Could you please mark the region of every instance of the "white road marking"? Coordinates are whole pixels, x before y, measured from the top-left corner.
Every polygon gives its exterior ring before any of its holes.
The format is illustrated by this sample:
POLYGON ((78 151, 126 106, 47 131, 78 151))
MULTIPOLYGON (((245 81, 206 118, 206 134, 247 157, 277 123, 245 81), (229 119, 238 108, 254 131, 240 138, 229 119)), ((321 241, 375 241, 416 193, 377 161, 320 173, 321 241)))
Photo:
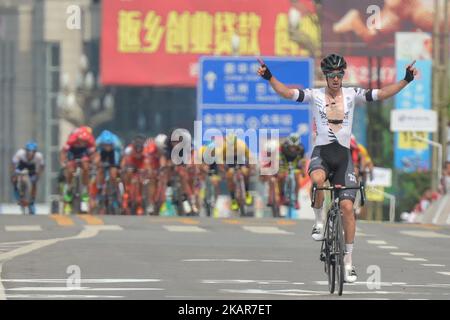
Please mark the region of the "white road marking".
POLYGON ((247 231, 249 231, 253 233, 266 234, 280 234, 289 235, 294 234, 294 233, 283 230, 277 227, 269 226, 242 226, 243 229, 247 231))
POLYGON ((189 226, 171 225, 164 225, 163 227, 167 230, 171 232, 186 232, 197 233, 202 232, 206 232, 208 231, 204 229, 197 226, 189 226))
POLYGON ((390 252, 391 255, 398 256, 414 256, 413 254, 405 252, 390 252))
POLYGON ((396 246, 378 246, 378 248, 383 249, 398 249, 398 247, 396 246))
POLYGON ((445 234, 443 234, 433 231, 412 230, 403 230, 405 231, 400 231, 400 233, 405 235, 422 238, 450 238, 450 236, 445 234))
MULTIPOLYGON (((346 285, 353 286, 360 285, 367 286, 367 284, 370 284, 372 286, 381 286, 379 287, 386 286, 390 287, 395 286, 403 286, 408 284, 404 282, 368 282, 358 281, 351 284, 347 283, 346 285)), ((326 286, 328 285, 328 281, 314 281, 315 284, 320 285, 326 286)))
POLYGON ((235 280, 202 280, 201 283, 206 284, 248 284, 252 283, 257 284, 285 284, 290 282, 286 280, 241 280, 237 279, 235 280))
MULTIPOLYGON (((220 292, 231 293, 254 294, 269 294, 273 295, 296 296, 314 296, 325 295, 329 296, 329 291, 299 290, 301 289, 276 290, 250 289, 239 290, 229 289, 221 289, 220 292)), ((378 295, 388 295, 392 294, 399 295, 397 294, 406 295, 416 295, 422 293, 415 292, 393 291, 376 291, 372 290, 366 291, 357 291, 345 290, 344 293, 346 295, 359 295, 363 294, 378 295)))
POLYGON ((124 296, 115 296, 93 295, 63 295, 59 294, 55 295, 31 294, 27 295, 28 294, 10 294, 6 296, 8 297, 7 298, 30 299, 97 299, 95 298, 102 299, 107 299, 124 298, 124 296))
POLYGON ((447 265, 439 264, 421 264, 422 266, 431 267, 444 267, 447 265))
POLYGON ((34 231, 42 231, 42 229, 40 225, 12 225, 10 226, 5 226, 5 231, 10 232, 20 232, 27 231, 25 232, 34 231))
MULTIPOLYGON (((25 254, 27 254, 35 250, 41 249, 47 246, 57 243, 61 241, 71 240, 75 240, 91 238, 96 236, 101 228, 98 228, 101 226, 90 226, 90 228, 83 227, 85 228, 77 235, 64 238, 57 238, 42 240, 36 240, 31 243, 16 249, 10 251, 5 253, 0 253, 0 261, 4 262, 25 254)), ((0 285, 0 300, 2 297, 6 298, 3 286, 0 285)), ((0 272, 0 283, 2 282, 1 271, 0 272)))
POLYGON ((245 259, 233 259, 235 258, 227 259, 208 258, 204 258, 202 259, 185 259, 181 261, 186 262, 253 262, 274 263, 291 263, 294 261, 290 260, 265 260, 245 259))
POLYGON ((274 263, 291 263, 294 261, 290 260, 260 260, 261 262, 274 263))
POLYGON ((380 240, 368 240, 366 241, 370 244, 381 245, 386 245, 387 243, 386 241, 380 240))
POLYGON ((403 260, 410 261, 424 261, 422 262, 428 261, 427 259, 423 258, 412 258, 404 257, 403 260))
MULTIPOLYGON (((157 282, 161 282, 161 279, 85 279, 81 278, 81 284, 91 284, 114 283, 138 283, 157 282)), ((3 282, 20 283, 51 283, 55 284, 60 283, 66 283, 68 279, 4 279, 3 282)))
POLYGON ((436 272, 436 273, 444 275, 449 275, 450 277, 450 272, 436 272))
POLYGON ((65 287, 23 287, 11 288, 7 288, 6 291, 161 291, 166 289, 160 288, 100 288, 82 287, 76 288, 64 286, 65 287))
POLYGON ((255 294, 270 294, 274 295, 295 296, 316 296, 328 294, 330 293, 327 291, 323 291, 301 290, 297 289, 291 290, 274 290, 252 289, 237 290, 227 289, 221 289, 220 292, 232 293, 255 294))
POLYGON ((183 262, 252 262, 257 260, 239 259, 184 259, 183 262))

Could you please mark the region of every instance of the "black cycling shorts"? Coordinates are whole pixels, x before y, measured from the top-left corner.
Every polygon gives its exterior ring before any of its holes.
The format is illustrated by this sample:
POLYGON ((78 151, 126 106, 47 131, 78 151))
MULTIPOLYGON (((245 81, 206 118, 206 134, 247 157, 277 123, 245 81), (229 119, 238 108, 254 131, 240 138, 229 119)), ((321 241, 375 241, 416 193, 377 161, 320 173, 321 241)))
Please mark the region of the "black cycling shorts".
MULTIPOLYGON (((332 185, 341 185, 349 187, 356 187, 358 186, 350 150, 342 146, 337 142, 326 145, 322 145, 314 147, 311 157, 308 172, 309 176, 314 171, 320 169, 324 170, 328 179, 332 185)), ((338 193, 340 200, 348 199, 354 202, 358 191, 356 190, 343 190, 338 193)))

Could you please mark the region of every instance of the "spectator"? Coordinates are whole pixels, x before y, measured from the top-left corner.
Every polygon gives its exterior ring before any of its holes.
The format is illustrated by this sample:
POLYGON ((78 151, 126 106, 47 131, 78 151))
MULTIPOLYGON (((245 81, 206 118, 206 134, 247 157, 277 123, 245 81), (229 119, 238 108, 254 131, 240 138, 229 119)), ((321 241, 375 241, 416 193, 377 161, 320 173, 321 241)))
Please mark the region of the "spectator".
POLYGON ((416 223, 417 219, 417 217, 425 212, 433 202, 439 199, 441 195, 437 192, 430 190, 432 189, 427 189, 424 193, 419 201, 414 207, 414 209, 410 212, 412 213, 404 212, 401 215, 401 219, 406 222, 411 223, 416 223))

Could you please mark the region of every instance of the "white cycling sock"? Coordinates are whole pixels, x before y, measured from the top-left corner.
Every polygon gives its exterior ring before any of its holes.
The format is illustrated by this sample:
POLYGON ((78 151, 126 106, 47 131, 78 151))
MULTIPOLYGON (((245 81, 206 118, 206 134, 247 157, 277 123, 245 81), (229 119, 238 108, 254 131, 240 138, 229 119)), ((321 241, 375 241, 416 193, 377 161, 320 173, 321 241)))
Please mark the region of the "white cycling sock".
POLYGON ((349 244, 345 244, 345 250, 344 263, 347 265, 352 265, 352 259, 353 243, 349 244))
POLYGON ((323 226, 323 216, 322 211, 323 213, 323 207, 321 208, 313 208, 313 209, 315 216, 315 221, 316 225, 318 224, 322 224, 323 226))

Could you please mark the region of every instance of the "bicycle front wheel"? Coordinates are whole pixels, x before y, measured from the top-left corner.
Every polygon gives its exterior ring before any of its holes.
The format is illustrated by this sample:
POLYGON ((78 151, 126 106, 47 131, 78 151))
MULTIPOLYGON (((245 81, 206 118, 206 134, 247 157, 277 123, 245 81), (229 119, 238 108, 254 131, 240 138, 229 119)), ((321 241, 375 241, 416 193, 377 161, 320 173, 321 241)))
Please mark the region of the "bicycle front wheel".
POLYGON ((338 287, 338 295, 342 295, 343 291, 344 277, 344 249, 345 251, 344 242, 344 235, 342 219, 340 210, 336 216, 334 232, 335 232, 334 245, 336 272, 336 276, 338 287))
POLYGON ((324 263, 325 265, 325 272, 327 273, 328 281, 328 287, 331 294, 333 294, 335 290, 335 285, 336 281, 335 276, 336 266, 333 251, 334 253, 334 236, 331 228, 331 233, 329 228, 331 219, 330 214, 325 226, 325 232, 323 244, 323 250, 325 257, 324 263))

